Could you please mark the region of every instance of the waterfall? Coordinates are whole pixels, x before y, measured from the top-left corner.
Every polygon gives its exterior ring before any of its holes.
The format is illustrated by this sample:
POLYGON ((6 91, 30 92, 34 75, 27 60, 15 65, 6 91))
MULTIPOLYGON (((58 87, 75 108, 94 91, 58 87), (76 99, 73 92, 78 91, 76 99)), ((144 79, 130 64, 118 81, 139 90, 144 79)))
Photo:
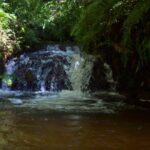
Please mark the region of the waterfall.
POLYGON ((21 54, 20 56, 10 59, 5 65, 5 74, 3 79, 2 88, 4 90, 10 90, 33 91, 39 91, 44 92, 46 91, 57 92, 62 90, 87 91, 91 89, 97 90, 99 88, 104 87, 103 85, 107 85, 107 83, 111 84, 113 81, 112 72, 110 67, 107 63, 100 62, 102 67, 98 69, 99 65, 95 66, 97 60, 92 56, 86 55, 81 54, 80 50, 78 46, 68 46, 57 44, 51 44, 40 50, 35 52, 21 54), (100 81, 102 81, 102 86, 98 81, 100 76, 100 81), (96 66, 96 70, 101 70, 100 72, 94 71, 96 66), (94 77, 96 73, 97 77, 94 77), (98 82, 98 85, 94 84, 98 82))
POLYGON ((110 67, 107 63, 104 63, 104 67, 106 71, 105 70, 106 74, 106 80, 109 84, 110 82, 110 89, 113 91, 115 91, 116 87, 116 83, 113 78, 113 73, 110 67))
MULTIPOLYGON (((86 57, 88 56, 82 56, 82 57, 79 55, 75 55, 74 54, 73 59, 70 70, 69 75, 72 85, 73 89, 77 91, 81 91, 82 86, 84 86, 88 85, 89 82, 92 74, 93 62, 94 59, 90 56, 86 57)), ((88 89, 87 90, 88 92, 88 89)))
POLYGON ((29 53, 25 53, 17 57, 10 59, 5 65, 5 77, 3 78, 2 89, 5 90, 9 90, 7 89, 13 90, 34 91, 39 91, 43 92, 48 91, 59 91, 63 89, 71 90, 73 88, 72 87, 68 74, 71 64, 72 59, 73 57, 72 56, 79 52, 76 46, 62 46, 58 44, 54 44, 56 45, 49 45, 45 48, 41 50, 35 52, 29 53))

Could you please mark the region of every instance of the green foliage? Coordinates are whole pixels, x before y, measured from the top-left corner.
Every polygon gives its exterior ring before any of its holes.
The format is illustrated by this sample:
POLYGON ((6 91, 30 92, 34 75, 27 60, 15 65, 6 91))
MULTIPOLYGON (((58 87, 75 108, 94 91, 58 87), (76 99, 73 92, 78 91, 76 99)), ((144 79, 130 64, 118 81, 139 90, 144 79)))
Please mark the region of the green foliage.
POLYGON ((15 34, 12 29, 11 30, 10 24, 14 24, 16 20, 16 19, 15 15, 8 13, 5 11, 5 7, 7 6, 6 3, 3 2, 3 4, 1 1, 0 6, 0 59, 4 59, 8 57, 13 51, 14 48, 16 44, 15 43, 15 34))
POLYGON ((29 44, 34 43, 38 41, 38 30, 42 25, 44 19, 45 19, 46 12, 44 12, 45 14, 41 14, 43 6, 43 4, 41 0, 10 0, 8 3, 9 7, 8 10, 9 12, 13 12, 16 15, 17 19, 17 23, 14 28, 17 35, 17 37, 19 37, 21 39, 22 43, 26 43, 26 45, 31 45, 29 44), (42 21, 40 20, 43 19, 42 21))
POLYGON ((136 49, 140 60, 140 64, 141 62, 142 64, 146 62, 147 63, 150 59, 150 48, 149 46, 150 42, 150 38, 147 32, 149 32, 148 25, 150 22, 146 19, 148 18, 148 14, 150 11, 150 1, 146 0, 142 0, 137 3, 130 12, 125 21, 124 22, 123 26, 124 30, 123 41, 124 45, 129 48, 133 48, 132 47, 136 49), (134 35, 135 40, 132 40, 132 39, 134 35), (134 46, 132 46, 132 42, 134 42, 134 46))
POLYGON ((136 59, 137 59, 139 65, 150 62, 150 49, 149 44, 150 46, 149 27, 150 23, 148 19, 150 10, 150 0, 131 0, 133 1, 127 0, 96 0, 90 2, 92 3, 84 7, 79 19, 73 29, 72 33, 83 46, 85 51, 92 53, 99 53, 103 47, 108 46, 114 48, 122 54, 125 65, 130 61, 132 55, 138 55, 136 59))
POLYGON ((0 27, 2 28, 6 28, 4 29, 8 28, 10 20, 12 20, 14 16, 11 14, 5 12, 3 8, 4 4, 5 3, 0 3, 0 27))
MULTIPOLYGON (((84 8, 79 19, 72 32, 83 45, 86 51, 91 51, 92 46, 94 50, 94 46, 97 41, 97 39, 100 43, 103 36, 106 36, 106 28, 108 31, 109 22, 110 24, 109 18, 110 10, 112 7, 116 2, 116 0, 110 0, 112 1, 106 0, 107 1, 102 0, 99 0, 95 1, 88 6, 84 8)), ((102 41, 103 45, 104 43, 104 41, 102 41)))
POLYGON ((86 1, 70 0, 63 0, 59 1, 53 0, 6 0, 0 2, 0 27, 5 30, 6 34, 11 33, 6 31, 10 31, 16 34, 18 43, 20 43, 26 47, 28 47, 41 41, 65 41, 72 40, 73 36, 77 37, 76 38, 84 48, 85 51, 91 53, 100 53, 102 48, 108 46, 114 48, 119 52, 122 53, 122 57, 125 64, 129 62, 131 55, 138 55, 139 64, 149 63, 148 62, 150 58, 149 45, 149 26, 150 24, 148 19, 150 6, 150 0, 90 0, 86 1))
POLYGON ((71 27, 75 21, 76 13, 77 5, 76 1, 71 0, 67 1, 61 2, 54 0, 49 1, 39 0, 10 0, 6 3, 10 6, 6 10, 10 13, 14 13, 17 18, 17 24, 13 27, 18 37, 21 39, 22 43, 28 47, 39 42, 43 40, 53 40, 62 41, 66 39, 67 38, 69 38, 70 34, 71 27))
MULTIPOLYGON (((9 51, 5 49, 8 49, 12 51, 15 47, 9 45, 10 41, 12 41, 16 42, 16 46, 19 47, 14 51, 16 52, 19 50, 23 50, 43 41, 67 41, 73 39, 70 35, 71 29, 75 22, 79 13, 79 3, 75 0, 66 0, 62 1, 50 0, 52 1, 44 0, 8 0, 2 1, 0 1, 0 27, 1 33, 4 33, 0 40, 1 47, 2 51, 9 51), (9 47, 11 48, 7 48, 7 46, 9 47), (18 48, 21 47, 20 49, 18 48)), ((2 57, 5 54, 1 54, 2 57)))
POLYGON ((2 78, 3 81, 6 85, 11 86, 12 84, 12 77, 8 75, 3 75, 2 78))
MULTIPOLYGON (((79 14, 79 4, 75 1, 71 0, 67 0, 62 3, 55 1, 49 2, 55 9, 55 11, 53 12, 51 12, 52 23, 49 27, 50 34, 51 32, 55 40, 56 39, 60 41, 62 41, 66 40, 71 39, 70 33, 73 25, 74 25, 76 21, 79 14)), ((53 11, 52 8, 51 10, 53 11)))

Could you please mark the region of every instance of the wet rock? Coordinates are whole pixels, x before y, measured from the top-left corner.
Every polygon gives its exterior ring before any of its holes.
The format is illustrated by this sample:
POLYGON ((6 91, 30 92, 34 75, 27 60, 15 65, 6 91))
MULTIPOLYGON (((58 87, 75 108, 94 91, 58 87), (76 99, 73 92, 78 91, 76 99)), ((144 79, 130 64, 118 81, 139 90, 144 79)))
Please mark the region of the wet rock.
POLYGON ((66 47, 63 45, 59 45, 59 49, 63 51, 66 51, 66 47))
POLYGON ((30 90, 35 91, 37 87, 36 86, 37 79, 35 75, 32 71, 25 68, 20 69, 16 70, 14 74, 14 78, 12 86, 13 91, 14 90, 30 90))
POLYGON ((36 89, 36 84, 37 80, 35 74, 30 70, 28 70, 25 75, 25 78, 27 89, 34 90, 36 89))
POLYGON ((46 89, 48 90, 57 91, 61 91, 63 89, 69 89, 70 91, 71 87, 71 84, 67 75, 62 64, 54 64, 52 69, 48 74, 46 78, 46 89))
MULTIPOLYGON (((82 91, 88 91, 93 92, 98 91, 111 90, 109 91, 113 90, 113 86, 114 82, 112 74, 111 69, 108 65, 107 68, 104 63, 100 58, 95 58, 97 59, 91 60, 93 64, 92 68, 91 69, 91 73, 89 81, 85 84, 87 85, 83 84, 86 82, 83 80, 82 88, 82 91)), ((86 64, 86 61, 85 62, 86 64)))

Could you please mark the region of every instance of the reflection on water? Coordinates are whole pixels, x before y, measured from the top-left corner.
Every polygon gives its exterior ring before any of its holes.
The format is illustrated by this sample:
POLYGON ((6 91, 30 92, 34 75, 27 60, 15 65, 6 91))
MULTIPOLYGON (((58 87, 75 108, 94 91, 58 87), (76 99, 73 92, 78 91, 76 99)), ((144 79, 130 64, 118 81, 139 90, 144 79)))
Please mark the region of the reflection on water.
MULTIPOLYGON (((97 103, 95 99, 92 100, 84 98, 85 99, 84 104, 79 98, 75 97, 70 97, 70 102, 66 96, 67 103, 64 98, 53 97, 51 104, 46 101, 46 97, 43 97, 42 102, 40 100, 41 96, 37 96, 35 100, 38 101, 34 103, 32 102, 28 103, 23 100, 23 104, 15 105, 10 104, 12 103, 2 102, 0 105, 0 150, 108 150, 146 150, 150 150, 150 122, 149 115, 150 117, 150 112, 145 110, 133 109, 125 109, 119 112, 117 111, 106 113, 106 111, 97 111, 99 107, 88 106, 94 103, 97 103), (73 108, 66 111, 57 111, 57 107, 62 105, 63 108, 73 108), (81 111, 80 105, 84 106, 88 108, 92 107, 92 111, 81 111), (43 103, 47 103, 41 107, 36 107, 43 103), (62 99, 62 103, 58 102, 62 99), (48 106, 52 104, 52 108, 48 106), (79 107, 79 111, 77 111, 77 107, 79 107), (76 105, 76 108, 71 106, 76 105), (56 106, 53 110, 54 104, 56 106), (30 104, 33 107, 29 107, 30 104), (45 107, 46 104, 48 107, 45 107)), ((112 105, 106 105, 101 101, 100 103, 109 109, 112 105)), ((32 101, 33 99, 30 97, 27 101, 32 101)), ((99 109, 101 110, 100 104, 99 109)))
POLYGON ((0 149, 3 150, 50 150, 60 149, 71 150, 78 150, 80 149, 85 150, 89 149, 90 150, 96 149, 107 150, 107 149, 130 150, 136 149, 143 150, 148 150, 150 147, 150 129, 149 131, 150 121, 145 115, 147 114, 141 114, 130 112, 131 113, 113 114, 84 114, 56 113, 32 110, 24 109, 26 110, 15 110, 8 111, 0 111, 0 149))

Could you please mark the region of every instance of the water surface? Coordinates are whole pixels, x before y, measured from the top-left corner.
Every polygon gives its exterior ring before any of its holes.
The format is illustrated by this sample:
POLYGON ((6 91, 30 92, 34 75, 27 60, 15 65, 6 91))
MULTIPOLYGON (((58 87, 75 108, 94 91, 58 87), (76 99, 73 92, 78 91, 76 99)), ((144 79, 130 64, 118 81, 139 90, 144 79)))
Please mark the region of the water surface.
POLYGON ((54 94, 50 96, 49 94, 45 96, 38 94, 31 96, 32 95, 24 97, 21 95, 15 96, 10 94, 10 96, 0 101, 0 150, 80 150, 110 150, 150 150, 150 112, 143 108, 132 107, 128 107, 119 102, 105 102, 101 99, 88 97, 84 97, 72 95, 67 96, 66 92, 64 95, 59 96, 54 94), (17 100, 20 100, 21 102, 17 104, 17 100))

